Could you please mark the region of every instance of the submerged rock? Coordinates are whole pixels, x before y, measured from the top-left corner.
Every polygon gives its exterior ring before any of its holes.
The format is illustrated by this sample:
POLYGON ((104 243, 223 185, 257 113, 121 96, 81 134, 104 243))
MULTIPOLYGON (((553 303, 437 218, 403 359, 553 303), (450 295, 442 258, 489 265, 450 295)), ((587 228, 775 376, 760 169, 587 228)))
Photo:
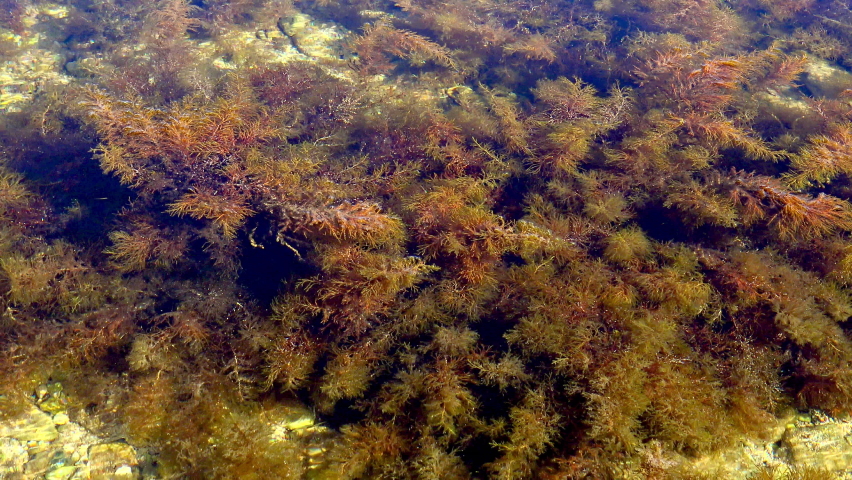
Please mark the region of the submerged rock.
POLYGON ((137 469, 138 464, 136 451, 132 446, 122 443, 107 443, 90 446, 88 451, 89 459, 89 474, 91 479, 116 479, 127 480, 140 478, 137 469))
MULTIPOLYGON (((31 398, 34 403, 17 415, 0 422, 0 479, 89 480, 93 479, 114 480, 134 480, 142 478, 141 469, 142 457, 132 445, 120 442, 106 442, 73 421, 65 410, 68 402, 60 383, 52 383, 38 387, 31 398)), ((143 478, 155 478, 149 475, 143 478)))
POLYGON ((7 437, 23 442, 50 442, 56 439, 59 435, 52 418, 49 414, 44 412, 33 406, 21 414, 16 416, 11 419, 0 424, 0 438, 7 437))
POLYGON ((812 59, 807 65, 804 73, 802 77, 802 83, 810 92, 815 97, 835 98, 845 90, 852 88, 852 73, 837 65, 821 59, 812 59))
POLYGON ((21 472, 28 459, 27 450, 25 444, 13 438, 0 438, 0 478, 6 478, 3 476, 14 472, 21 472))
POLYGON ((17 50, 14 60, 0 61, 0 113, 19 112, 47 85, 67 85, 71 79, 62 72, 64 59, 59 52, 58 44, 45 32, 55 20, 67 17, 69 12, 68 7, 51 4, 45 4, 38 7, 32 6, 28 7, 22 21, 27 30, 19 34, 0 28, 0 44, 5 44, 17 50), (53 50, 46 49, 45 45, 57 47, 53 50))
POLYGON ((279 19, 277 25, 279 29, 290 41, 293 48, 304 56, 315 59, 336 61, 345 59, 350 54, 344 47, 342 41, 348 34, 339 26, 334 24, 317 23, 309 15, 298 13, 293 15, 279 19))
POLYGON ((799 468, 821 469, 838 474, 848 473, 852 479, 852 421, 825 417, 819 420, 814 415, 810 418, 804 417, 793 424, 789 424, 780 442, 778 453, 792 465, 799 468))

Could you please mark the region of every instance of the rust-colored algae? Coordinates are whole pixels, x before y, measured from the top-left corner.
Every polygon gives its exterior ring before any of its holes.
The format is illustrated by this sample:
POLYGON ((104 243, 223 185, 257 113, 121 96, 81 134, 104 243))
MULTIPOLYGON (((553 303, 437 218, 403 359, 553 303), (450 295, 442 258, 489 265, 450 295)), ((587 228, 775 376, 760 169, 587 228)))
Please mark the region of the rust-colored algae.
MULTIPOLYGON (((69 52, 68 83, 51 85, 0 119, 0 403, 17 412, 33 386, 52 378, 65 382, 74 416, 89 427, 155 453, 161 478, 496 479, 691 478, 670 459, 702 455, 764 433, 784 408, 817 408, 839 415, 852 412, 852 186, 852 94, 829 85, 818 97, 815 61, 850 66, 852 11, 815 0, 709 2, 704 0, 496 1, 343 1, 138 2, 66 2, 69 13, 55 24, 69 52), (299 436, 273 441, 273 421, 282 404, 304 401, 331 430, 321 449, 299 436), (314 58, 295 32, 320 28, 322 21, 349 29, 338 58, 314 58), (247 25, 258 30, 250 37, 290 56, 286 60, 236 40, 247 25)), ((27 37, 26 10, 40 3, 0 1, 0 30, 27 37)), ((11 61, 22 47, 1 44, 0 55, 11 61)))

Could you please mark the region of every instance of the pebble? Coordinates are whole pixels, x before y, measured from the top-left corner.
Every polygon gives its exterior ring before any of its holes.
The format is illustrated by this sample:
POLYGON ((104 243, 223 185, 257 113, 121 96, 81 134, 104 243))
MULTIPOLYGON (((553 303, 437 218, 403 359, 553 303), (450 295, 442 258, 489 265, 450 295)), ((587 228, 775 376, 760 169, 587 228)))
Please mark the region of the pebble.
POLYGON ((133 472, 132 467, 131 467, 127 465, 123 465, 116 469, 115 474, 116 476, 121 477, 133 476, 133 472))
POLYGON ((65 480, 69 479, 76 473, 78 468, 75 466, 61 466, 45 474, 45 480, 65 480))

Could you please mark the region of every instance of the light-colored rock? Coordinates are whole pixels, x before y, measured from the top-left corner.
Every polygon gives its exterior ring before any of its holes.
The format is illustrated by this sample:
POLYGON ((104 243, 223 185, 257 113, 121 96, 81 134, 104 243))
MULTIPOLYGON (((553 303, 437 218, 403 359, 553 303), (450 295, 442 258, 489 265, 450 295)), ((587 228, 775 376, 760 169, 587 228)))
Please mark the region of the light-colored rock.
MULTIPOLYGON (((244 64, 257 62, 260 58, 265 64, 284 64, 295 61, 319 61, 327 67, 345 67, 352 55, 347 49, 345 40, 350 33, 338 25, 318 23, 305 14, 297 14, 279 19, 276 26, 246 30, 236 30, 223 34, 215 41, 205 41, 197 44, 199 59, 212 59, 211 63, 213 67, 222 70, 233 70, 244 64), (221 55, 224 50, 228 55, 221 55)), ((342 75, 346 68, 336 68, 332 71, 342 75)))
POLYGON ((88 466, 90 478, 107 480, 118 479, 126 480, 138 478, 137 472, 132 468, 138 465, 136 450, 130 445, 123 443, 105 443, 90 446, 88 452, 88 466), (126 475, 118 476, 119 468, 123 472, 128 472, 126 475))
POLYGON ((792 478, 789 472, 799 472, 805 469, 825 472, 826 480, 852 480, 852 420, 833 418, 819 411, 813 411, 806 413, 789 412, 776 420, 776 424, 767 431, 761 440, 744 439, 736 445, 698 458, 678 458, 670 453, 669 459, 675 460, 680 471, 733 480, 749 480, 771 468, 777 478, 792 478))
POLYGON ((809 61, 806 67, 802 80, 803 85, 808 88, 814 97, 836 98, 844 90, 852 88, 852 74, 839 66, 822 59, 814 58, 809 61))
POLYGON ((852 471, 852 422, 836 421, 817 425, 798 425, 788 429, 783 436, 781 445, 782 449, 781 454, 787 457, 794 466, 824 469, 838 473, 852 471))
POLYGON ((298 13, 291 16, 281 18, 278 22, 278 27, 289 39, 293 48, 307 57, 331 61, 338 61, 343 60, 350 55, 343 45, 343 41, 347 34, 340 26, 332 24, 317 23, 309 15, 298 13))
POLYGON ((23 472, 32 478, 38 477, 43 475, 50 470, 51 462, 54 452, 48 448, 33 454, 32 450, 29 452, 30 458, 26 464, 23 472))
POLYGON ((308 408, 302 404, 294 401, 284 403, 274 411, 268 412, 269 418, 274 418, 272 428, 272 441, 284 441, 300 437, 306 437, 325 434, 329 429, 318 422, 313 412, 308 408))
POLYGON ((9 420, 0 423, 0 437, 10 437, 23 442, 49 442, 55 440, 58 436, 58 432, 50 415, 40 410, 32 405, 29 410, 9 420))
POLYGON ((69 13, 69 7, 61 5, 50 3, 48 4, 42 4, 37 7, 39 14, 49 16, 58 19, 62 19, 67 17, 69 13))
POLYGON ((37 396, 37 406, 45 412, 53 414, 64 413, 67 408, 68 401, 61 384, 57 382, 39 386, 36 392, 37 396))
POLYGON ((804 95, 792 88, 786 87, 778 90, 771 90, 756 93, 754 97, 761 105, 762 109, 776 119, 789 125, 795 125, 803 119, 814 116, 816 114, 805 100, 804 95))
POLYGON ((16 112, 21 110, 25 104, 31 101, 36 93, 47 85, 64 85, 69 83, 70 78, 62 72, 62 57, 58 53, 28 45, 32 37, 37 39, 40 35, 33 35, 29 37, 21 37, 20 43, 22 51, 15 57, 15 61, 0 62, 0 111, 16 112))
POLYGON ((66 466, 61 466, 52 470, 45 475, 45 480, 67 480, 71 478, 75 474, 78 469, 78 467, 71 465, 66 466))
POLYGON ((24 445, 19 441, 12 438, 0 438, 0 478, 5 478, 13 472, 19 472, 23 471, 24 466, 28 459, 27 451, 24 445))
POLYGON ((53 421, 55 425, 59 426, 68 424, 70 420, 68 415, 65 413, 58 413, 53 416, 53 421))
POLYGON ((116 478, 135 478, 133 468, 127 465, 123 465, 116 469, 114 474, 116 478))

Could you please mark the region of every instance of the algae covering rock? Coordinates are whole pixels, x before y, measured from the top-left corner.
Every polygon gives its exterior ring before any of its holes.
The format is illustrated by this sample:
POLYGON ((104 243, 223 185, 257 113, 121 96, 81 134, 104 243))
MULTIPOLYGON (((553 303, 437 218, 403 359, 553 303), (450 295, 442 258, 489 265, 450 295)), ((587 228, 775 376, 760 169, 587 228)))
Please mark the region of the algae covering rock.
POLYGON ((68 84, 71 80, 62 70, 64 58, 51 43, 55 41, 57 32, 51 25, 61 21, 67 17, 69 10, 68 6, 47 3, 36 6, 28 6, 23 13, 21 21, 27 28, 18 32, 7 30, 0 27, 0 45, 5 44, 19 52, 15 61, 0 62, 0 113, 18 112, 27 107, 44 88, 68 84))

